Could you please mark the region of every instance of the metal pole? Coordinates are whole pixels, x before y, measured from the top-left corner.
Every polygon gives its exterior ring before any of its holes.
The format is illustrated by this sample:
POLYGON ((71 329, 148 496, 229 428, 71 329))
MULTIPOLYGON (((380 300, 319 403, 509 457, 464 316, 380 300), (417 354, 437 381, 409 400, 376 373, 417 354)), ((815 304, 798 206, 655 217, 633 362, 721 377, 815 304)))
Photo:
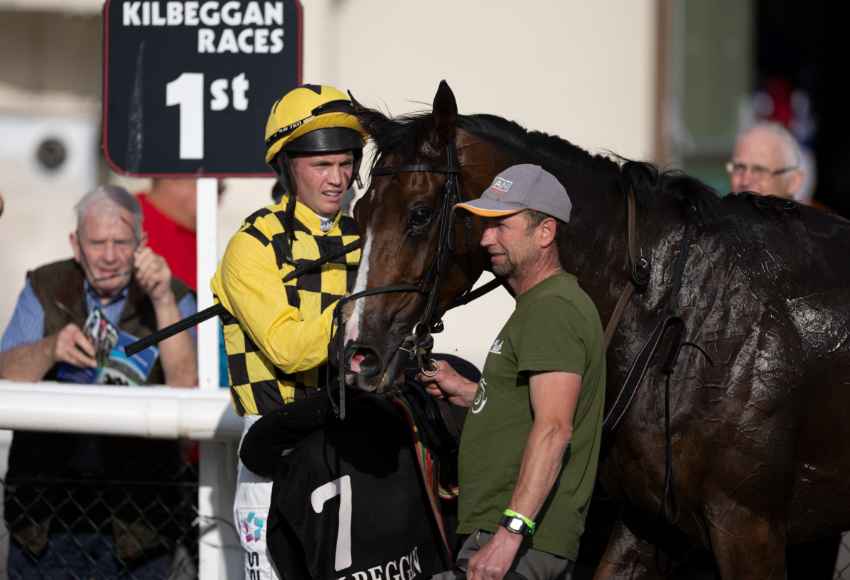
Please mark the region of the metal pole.
MULTIPOLYGON (((199 549, 199 579, 204 580, 241 578, 241 551, 236 533, 232 525, 232 506, 236 474, 234 445, 211 441, 200 442, 199 489, 198 493, 199 549)), ((199 178, 197 185, 197 210, 198 306, 199 310, 212 306, 213 300, 210 284, 217 262, 217 230, 218 184, 216 178, 199 178)), ((219 320, 215 317, 199 324, 197 338, 199 387, 205 390, 219 389, 219 320)))

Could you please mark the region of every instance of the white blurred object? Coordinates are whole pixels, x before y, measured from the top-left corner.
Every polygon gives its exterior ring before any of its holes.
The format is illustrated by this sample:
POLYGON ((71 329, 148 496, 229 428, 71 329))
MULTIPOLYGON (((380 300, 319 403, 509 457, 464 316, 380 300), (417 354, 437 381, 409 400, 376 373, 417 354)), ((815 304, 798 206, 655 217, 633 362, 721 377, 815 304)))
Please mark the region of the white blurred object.
POLYGON ((54 114, 48 112, 28 113, 2 111, 0 117, 0 173, 5 209, 0 228, 0 245, 3 249, 2 261, 3 281, 0 285, 0 333, 4 330, 11 316, 18 294, 23 286, 26 271, 49 262, 69 257, 71 253, 68 236, 75 226, 73 207, 80 197, 96 185, 98 156, 98 119, 96 113, 54 114))

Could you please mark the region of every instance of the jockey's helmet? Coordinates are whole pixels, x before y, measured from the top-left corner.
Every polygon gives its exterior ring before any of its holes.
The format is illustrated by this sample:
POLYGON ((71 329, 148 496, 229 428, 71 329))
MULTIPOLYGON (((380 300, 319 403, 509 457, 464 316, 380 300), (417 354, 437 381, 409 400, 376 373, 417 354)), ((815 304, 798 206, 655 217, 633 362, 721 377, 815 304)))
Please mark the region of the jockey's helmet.
POLYGON ((355 165, 359 165, 366 134, 354 113, 352 102, 343 92, 331 86, 306 84, 291 90, 274 103, 268 118, 265 132, 266 162, 279 173, 285 169, 277 158, 282 151, 288 156, 292 154, 315 154, 339 152, 351 150, 355 157, 355 165))

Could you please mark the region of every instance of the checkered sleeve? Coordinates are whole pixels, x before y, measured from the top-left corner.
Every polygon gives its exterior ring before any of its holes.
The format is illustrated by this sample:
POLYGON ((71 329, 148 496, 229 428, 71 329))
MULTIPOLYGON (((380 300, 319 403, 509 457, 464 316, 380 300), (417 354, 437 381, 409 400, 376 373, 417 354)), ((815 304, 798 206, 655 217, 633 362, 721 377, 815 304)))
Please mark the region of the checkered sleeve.
POLYGON ((300 311, 287 298, 276 261, 275 250, 269 239, 260 233, 252 234, 243 230, 233 236, 221 261, 220 267, 213 281, 213 290, 222 305, 238 320, 250 339, 275 366, 287 373, 302 372, 316 367, 326 361, 333 312, 333 308, 327 308, 317 317, 305 320, 300 311))

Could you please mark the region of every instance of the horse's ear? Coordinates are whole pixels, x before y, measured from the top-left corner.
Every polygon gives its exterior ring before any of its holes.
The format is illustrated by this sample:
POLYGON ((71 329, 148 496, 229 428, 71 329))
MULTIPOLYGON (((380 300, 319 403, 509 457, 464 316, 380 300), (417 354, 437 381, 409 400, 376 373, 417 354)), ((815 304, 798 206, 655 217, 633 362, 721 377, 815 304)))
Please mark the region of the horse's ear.
POLYGON ((442 80, 439 86, 433 102, 433 117, 437 135, 442 143, 448 143, 454 140, 458 110, 455 97, 451 89, 445 80, 442 80))
POLYGON ((385 115, 377 110, 366 107, 354 98, 353 94, 349 91, 349 96, 351 100, 354 112, 364 130, 374 139, 377 139, 385 133, 387 128, 392 125, 392 121, 385 115))
POLYGON ((352 92, 349 89, 347 92, 355 112, 358 112, 366 109, 354 96, 352 92))

